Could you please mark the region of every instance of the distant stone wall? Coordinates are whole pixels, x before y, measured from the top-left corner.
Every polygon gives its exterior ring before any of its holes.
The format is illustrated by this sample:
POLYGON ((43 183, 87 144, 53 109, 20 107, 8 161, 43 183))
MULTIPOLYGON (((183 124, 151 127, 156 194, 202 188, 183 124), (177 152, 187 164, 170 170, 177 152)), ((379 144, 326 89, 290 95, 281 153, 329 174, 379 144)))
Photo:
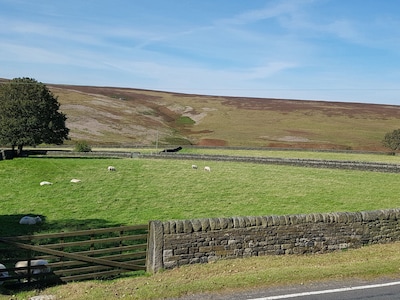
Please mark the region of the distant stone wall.
POLYGON ((111 151, 99 151, 81 152, 62 150, 27 150, 27 156, 36 157, 51 157, 74 158, 131 158, 138 157, 139 153, 135 152, 111 151))
POLYGON ((387 172, 396 173, 400 173, 400 164, 373 162, 350 161, 307 159, 290 158, 268 157, 257 157, 237 156, 215 155, 184 154, 168 153, 160 153, 158 154, 140 154, 138 157, 160 159, 175 159, 194 160, 221 161, 242 162, 251 163, 268 164, 283 165, 307 167, 338 169, 345 169, 367 171, 387 172))
POLYGON ((188 264, 205 263, 221 259, 238 258, 267 255, 326 253, 343 249, 359 248, 364 245, 400 241, 400 209, 390 209, 373 211, 350 213, 346 212, 332 213, 320 213, 296 215, 248 217, 217 218, 169 221, 165 222, 155 221, 150 221, 150 231, 147 267, 149 272, 156 272, 161 269, 169 269, 188 264))

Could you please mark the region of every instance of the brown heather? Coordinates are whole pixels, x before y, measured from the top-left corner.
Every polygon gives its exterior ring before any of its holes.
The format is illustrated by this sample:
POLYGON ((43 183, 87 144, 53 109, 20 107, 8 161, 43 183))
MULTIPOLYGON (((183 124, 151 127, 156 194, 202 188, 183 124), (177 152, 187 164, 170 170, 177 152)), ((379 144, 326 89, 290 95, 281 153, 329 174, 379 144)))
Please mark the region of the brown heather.
POLYGON ((385 150, 382 146, 381 141, 386 133, 399 128, 400 120, 400 106, 316 101, 228 97, 182 94, 124 88, 55 85, 48 85, 61 103, 61 110, 68 116, 67 125, 71 130, 72 141, 85 140, 96 145, 154 145, 157 139, 160 145, 182 145, 189 144, 215 146, 274 147, 313 149, 370 150, 375 151, 385 150))

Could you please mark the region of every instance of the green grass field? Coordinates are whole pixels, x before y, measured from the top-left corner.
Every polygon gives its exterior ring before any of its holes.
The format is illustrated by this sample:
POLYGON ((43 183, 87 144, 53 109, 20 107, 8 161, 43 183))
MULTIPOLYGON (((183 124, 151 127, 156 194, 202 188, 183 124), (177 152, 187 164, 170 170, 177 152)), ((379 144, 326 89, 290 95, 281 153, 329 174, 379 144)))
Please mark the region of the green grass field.
POLYGON ((147 223, 150 220, 188 219, 196 218, 293 214, 320 212, 353 211, 371 210, 396 207, 400 204, 397 195, 400 194, 400 174, 327 169, 307 168, 232 162, 143 159, 62 159, 23 158, 1 162, 0 176, 2 183, 0 187, 2 198, 0 205, 4 225, 0 230, 0 235, 22 234, 25 227, 15 226, 22 215, 42 215, 45 219, 43 225, 36 228, 41 231, 71 230, 98 227, 147 223), (52 186, 40 186, 39 182, 44 180, 52 182, 52 186), (117 167, 117 172, 107 172, 108 164, 117 167), (202 167, 206 164, 212 168, 211 173, 203 172, 202 167), (78 178, 83 182, 76 184, 70 183, 71 178, 78 178), (191 163, 199 164, 199 170, 191 170, 191 163))
MULTIPOLYGON (((0 162, 0 211, 0 236, 47 232, 52 232, 120 225, 146 223, 150 220, 159 220, 280 214, 294 214, 318 212, 359 211, 399 207, 400 174, 344 170, 336 170, 229 162, 151 159, 104 159, 20 158, 0 162), (44 224, 37 226, 23 226, 18 224, 19 218, 27 214, 44 216, 44 224), (115 165, 117 172, 107 172, 107 165, 115 165), (52 182, 52 186, 40 186, 39 182, 44 180, 52 182), (70 183, 71 178, 77 178, 83 181, 77 184, 70 183), (209 173, 201 169, 207 164, 213 170, 209 173), (190 169, 193 162, 199 166, 198 170, 190 169)), ((238 289, 285 284, 307 283, 317 280, 336 280, 348 278, 371 278, 382 276, 399 277, 400 243, 388 245, 377 245, 349 251, 317 256, 303 256, 261 257, 179 268, 150 276, 142 276, 109 281, 94 281, 70 284, 40 291, 19 292, 15 297, 0 295, 0 299, 25 299, 41 293, 54 294, 63 299, 98 299, 123 297, 129 299, 158 299, 208 291, 227 292, 238 289)), ((395 164, 398 157, 381 155, 349 156, 342 155, 340 159, 368 161, 389 159, 395 164)), ((317 153, 298 153, 298 155, 329 155, 317 153)), ((278 152, 268 156, 279 157, 278 152)), ((296 155, 289 151, 284 155, 296 155)))

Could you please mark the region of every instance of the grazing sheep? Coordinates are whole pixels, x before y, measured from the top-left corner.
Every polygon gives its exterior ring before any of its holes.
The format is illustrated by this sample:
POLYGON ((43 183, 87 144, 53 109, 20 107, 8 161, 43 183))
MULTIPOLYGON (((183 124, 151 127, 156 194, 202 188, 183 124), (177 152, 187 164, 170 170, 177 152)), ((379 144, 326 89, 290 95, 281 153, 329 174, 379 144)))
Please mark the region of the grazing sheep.
POLYGON ((108 166, 108 171, 116 171, 116 168, 113 166, 108 166))
POLYGON ((34 217, 26 216, 25 216, 20 219, 19 224, 26 225, 34 225, 42 222, 42 219, 38 216, 34 217))
POLYGON ((71 179, 70 182, 73 183, 79 183, 82 181, 78 179, 71 179))
POLYGON ((192 167, 192 169, 198 169, 198 166, 193 164, 192 167))
MULTIPOLYGON (((9 277, 9 273, 7 271, 3 271, 1 270, 5 270, 7 269, 4 265, 0 263, 0 278, 5 278, 9 277)), ((3 284, 3 281, 0 281, 0 285, 3 284)))
POLYGON ((47 181, 42 181, 41 183, 40 181, 40 186, 48 185, 52 185, 52 183, 47 181))
POLYGON ((211 168, 209 166, 205 166, 204 168, 204 172, 205 171, 211 172, 211 168))
MULTIPOLYGON (((43 259, 38 259, 40 260, 32 260, 30 261, 30 265, 32 268, 30 271, 31 274, 49 273, 52 270, 46 265, 48 265, 48 261, 43 259)), ((28 266, 28 261, 18 261, 15 265, 16 270, 14 271, 19 275, 26 275, 28 272, 27 268, 28 266), (21 271, 16 269, 21 268, 21 271)))

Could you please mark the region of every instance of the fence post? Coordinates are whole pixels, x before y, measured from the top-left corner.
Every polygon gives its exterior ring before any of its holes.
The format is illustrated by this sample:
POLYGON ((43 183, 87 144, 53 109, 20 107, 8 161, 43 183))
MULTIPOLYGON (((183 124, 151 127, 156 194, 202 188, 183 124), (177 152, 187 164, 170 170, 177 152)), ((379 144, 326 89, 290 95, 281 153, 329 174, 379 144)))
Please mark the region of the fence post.
POLYGON ((29 249, 28 251, 27 268, 26 273, 27 271, 27 279, 28 283, 31 283, 32 279, 32 274, 33 272, 31 270, 32 252, 33 251, 29 249))
POLYGON ((161 221, 149 221, 148 245, 147 249, 146 268, 147 272, 151 273, 155 273, 163 268, 163 226, 161 221))

